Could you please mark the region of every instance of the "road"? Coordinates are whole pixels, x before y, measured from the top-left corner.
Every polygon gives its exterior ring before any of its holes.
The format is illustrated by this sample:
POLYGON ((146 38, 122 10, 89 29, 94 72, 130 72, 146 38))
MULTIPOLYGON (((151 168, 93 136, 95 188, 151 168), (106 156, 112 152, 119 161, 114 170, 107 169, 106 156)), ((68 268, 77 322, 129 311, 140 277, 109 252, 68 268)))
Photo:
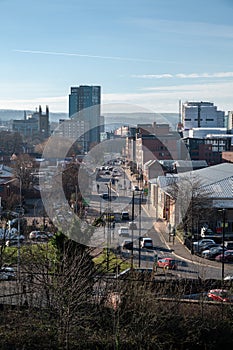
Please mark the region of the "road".
MULTIPOLYGON (((124 210, 128 210, 132 218, 132 207, 134 207, 134 216, 137 226, 137 230, 129 230, 130 237, 120 237, 118 231, 121 226, 128 226, 128 222, 116 222, 114 230, 110 224, 96 229, 94 236, 94 243, 98 242, 103 246, 107 246, 110 248, 116 248, 121 245, 124 239, 134 240, 133 261, 135 266, 139 266, 139 255, 140 257, 140 267, 152 267, 156 257, 160 258, 165 257, 171 257, 176 260, 178 267, 176 271, 171 272, 180 277, 211 279, 221 279, 221 263, 209 264, 201 258, 197 261, 192 260, 191 253, 189 259, 185 259, 178 257, 171 247, 169 248, 163 236, 156 231, 154 227, 154 219, 148 215, 148 214, 140 204, 140 198, 139 193, 134 192, 134 206, 132 204, 133 195, 131 182, 128 178, 123 169, 119 167, 116 185, 111 185, 111 175, 104 175, 93 185, 93 193, 91 197, 91 207, 96 209, 97 213, 101 214, 105 211, 111 211, 115 213, 119 213, 124 210), (139 237, 152 237, 154 248, 153 250, 139 249, 139 237), (109 192, 111 200, 102 198, 100 194, 109 192), (141 216, 140 214, 141 207, 141 216)), ((124 258, 132 259, 132 251, 123 249, 121 253, 124 258)), ((225 272, 233 273, 232 266, 225 264, 225 272)))

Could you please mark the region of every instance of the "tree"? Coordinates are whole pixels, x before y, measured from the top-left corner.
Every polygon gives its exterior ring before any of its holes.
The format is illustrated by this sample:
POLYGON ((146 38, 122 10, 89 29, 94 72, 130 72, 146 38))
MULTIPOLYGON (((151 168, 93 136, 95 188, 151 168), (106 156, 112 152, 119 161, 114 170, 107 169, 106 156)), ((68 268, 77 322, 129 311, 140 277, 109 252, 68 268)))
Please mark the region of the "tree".
POLYGON ((166 191, 169 196, 171 200, 174 204, 176 213, 176 218, 178 219, 178 223, 181 223, 184 229, 192 233, 193 233, 195 226, 197 230, 201 222, 206 222, 211 217, 212 213, 212 202, 210 197, 210 193, 204 190, 202 182, 196 177, 197 176, 193 174, 189 176, 175 176, 170 178, 170 183, 166 191))

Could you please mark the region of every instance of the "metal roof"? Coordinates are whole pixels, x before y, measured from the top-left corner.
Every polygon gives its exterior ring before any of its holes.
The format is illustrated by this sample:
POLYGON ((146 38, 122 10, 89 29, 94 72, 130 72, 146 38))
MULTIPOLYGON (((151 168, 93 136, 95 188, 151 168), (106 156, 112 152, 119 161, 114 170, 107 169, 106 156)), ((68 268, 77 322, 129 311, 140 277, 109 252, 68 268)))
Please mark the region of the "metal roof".
POLYGON ((193 178, 193 181, 200 181, 200 186, 202 190, 212 198, 221 199, 229 199, 233 198, 233 164, 229 163, 223 163, 221 164, 201 169, 183 173, 175 175, 159 176, 157 182, 158 186, 165 191, 172 183, 176 182, 179 178, 182 179, 182 177, 191 179, 193 178))

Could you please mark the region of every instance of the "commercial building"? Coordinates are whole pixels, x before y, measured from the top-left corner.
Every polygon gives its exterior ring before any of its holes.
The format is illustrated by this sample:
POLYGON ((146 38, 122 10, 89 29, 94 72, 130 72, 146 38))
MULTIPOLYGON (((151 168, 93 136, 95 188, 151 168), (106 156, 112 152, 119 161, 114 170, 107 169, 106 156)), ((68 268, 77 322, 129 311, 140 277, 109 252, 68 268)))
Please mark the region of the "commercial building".
POLYGON ((186 102, 182 104, 182 122, 184 131, 195 128, 225 128, 225 113, 222 111, 218 111, 216 106, 210 102, 204 102, 186 102))
POLYGON ((104 131, 104 121, 103 116, 101 116, 101 86, 95 86, 81 85, 76 87, 71 87, 71 91, 69 95, 69 117, 72 121, 69 128, 76 128, 74 121, 81 125, 80 122, 83 121, 84 123, 84 128, 85 132, 84 137, 85 151, 89 150, 91 146, 100 142, 100 133, 104 131))

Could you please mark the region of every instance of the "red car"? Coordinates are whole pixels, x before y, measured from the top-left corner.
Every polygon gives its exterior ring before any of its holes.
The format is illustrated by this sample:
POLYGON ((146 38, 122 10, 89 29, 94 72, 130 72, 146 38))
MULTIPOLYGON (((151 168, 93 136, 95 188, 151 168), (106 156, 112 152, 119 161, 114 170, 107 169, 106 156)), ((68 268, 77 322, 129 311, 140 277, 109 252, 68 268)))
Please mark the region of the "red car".
POLYGON ((158 259, 157 263, 157 267, 167 269, 173 269, 173 270, 177 269, 177 265, 175 260, 172 258, 161 258, 159 259, 158 259))
POLYGON ((233 302, 233 295, 230 294, 228 290, 220 289, 214 289, 209 291, 207 295, 207 296, 214 301, 227 302, 233 302))

